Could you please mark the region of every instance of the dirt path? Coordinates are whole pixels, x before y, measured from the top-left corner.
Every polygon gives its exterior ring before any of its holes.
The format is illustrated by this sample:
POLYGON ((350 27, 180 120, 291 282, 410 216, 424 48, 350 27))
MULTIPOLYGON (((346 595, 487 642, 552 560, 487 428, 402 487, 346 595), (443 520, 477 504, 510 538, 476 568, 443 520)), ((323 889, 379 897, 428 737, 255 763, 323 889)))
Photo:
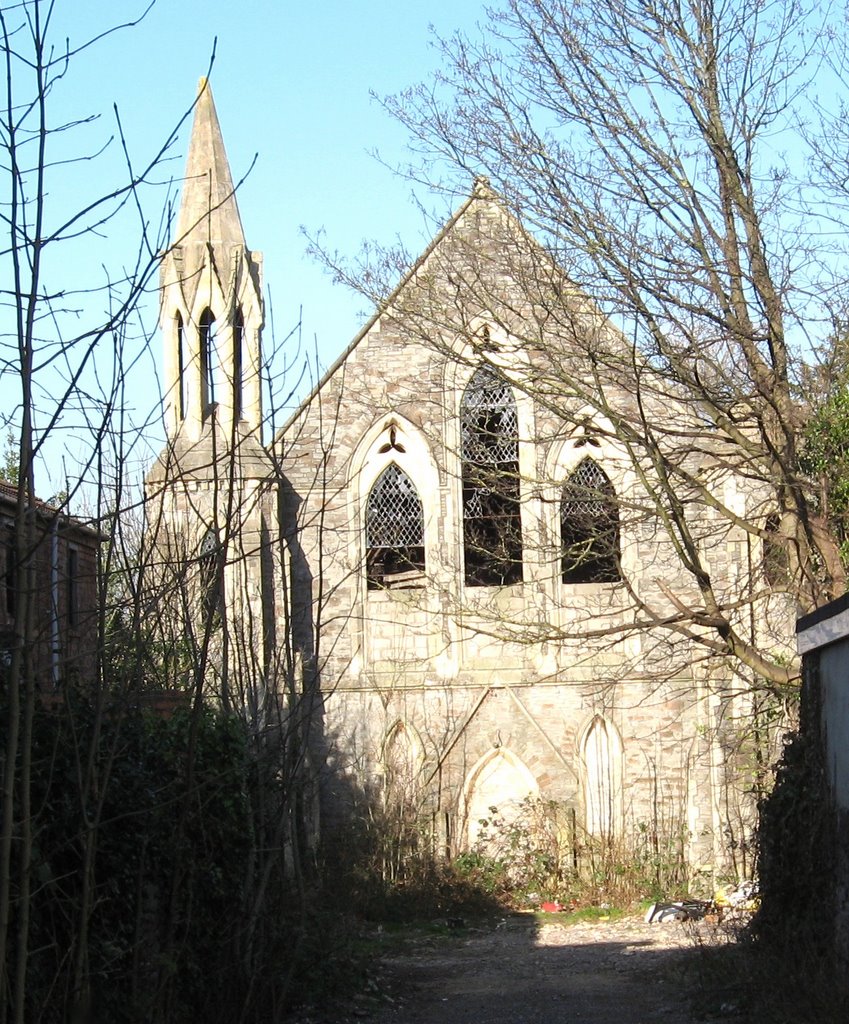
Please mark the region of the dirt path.
POLYGON ((648 926, 638 919, 568 925, 538 924, 533 917, 517 916, 489 928, 471 929, 453 938, 420 939, 383 958, 383 1005, 362 997, 335 1024, 365 1019, 373 1024, 655 1024, 695 1024, 690 1012, 691 994, 683 980, 698 952, 686 927, 676 924, 648 926))

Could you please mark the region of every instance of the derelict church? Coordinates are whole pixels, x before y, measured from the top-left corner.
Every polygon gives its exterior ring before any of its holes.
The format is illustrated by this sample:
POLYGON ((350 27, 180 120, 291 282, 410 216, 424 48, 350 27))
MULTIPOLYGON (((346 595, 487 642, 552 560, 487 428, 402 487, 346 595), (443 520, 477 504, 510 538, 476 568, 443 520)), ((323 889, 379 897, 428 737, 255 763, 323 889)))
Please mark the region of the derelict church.
MULTIPOLYGON (((275 437, 262 439, 262 259, 246 243, 210 89, 201 83, 174 245, 163 258, 161 281, 166 446, 147 478, 148 528, 183 587, 165 617, 200 656, 204 684, 227 704, 240 707, 259 730, 282 718, 307 749, 303 762, 318 783, 322 822, 341 816, 355 795, 408 803, 431 825, 436 842, 451 853, 491 839, 492 819, 509 822, 538 804, 556 808, 578 841, 674 836, 684 859, 708 871, 723 864, 727 842, 745 843, 751 809, 734 778, 737 728, 749 707, 725 664, 697 658, 685 637, 641 623, 638 608, 663 602, 667 589, 692 590, 659 522, 641 512, 639 475, 599 405, 563 391, 559 366, 577 366, 594 348, 617 345, 618 335, 585 297, 571 293, 556 269, 481 180, 404 279, 275 437)), ((737 574, 744 544, 724 525, 705 524, 713 567, 737 574)), ((627 410, 634 399, 624 378, 603 381, 608 408, 627 410)), ((652 416, 682 416, 673 399, 656 399, 652 416)), ((747 493, 733 477, 722 488, 744 507, 747 493)), ((595 388, 590 364, 581 380, 595 388)))

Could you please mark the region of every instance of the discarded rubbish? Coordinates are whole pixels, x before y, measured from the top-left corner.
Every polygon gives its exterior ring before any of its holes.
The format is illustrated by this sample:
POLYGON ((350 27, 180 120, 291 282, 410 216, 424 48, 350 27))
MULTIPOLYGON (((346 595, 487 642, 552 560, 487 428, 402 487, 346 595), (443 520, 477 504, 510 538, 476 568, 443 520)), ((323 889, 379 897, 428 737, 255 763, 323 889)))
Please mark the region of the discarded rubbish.
POLYGON ((646 923, 667 923, 671 921, 685 921, 702 919, 714 909, 713 901, 687 900, 670 902, 656 902, 649 907, 645 916, 646 923))
POLYGON ((738 883, 736 887, 728 889, 721 888, 717 890, 714 900, 718 909, 730 908, 736 910, 753 911, 757 909, 759 904, 759 889, 757 881, 745 880, 738 883))
POLYGON ((756 881, 746 880, 729 889, 721 888, 717 890, 713 900, 688 900, 657 902, 648 907, 645 917, 646 923, 662 923, 672 921, 700 920, 712 914, 720 917, 726 912, 751 912, 758 908, 758 885, 756 881))

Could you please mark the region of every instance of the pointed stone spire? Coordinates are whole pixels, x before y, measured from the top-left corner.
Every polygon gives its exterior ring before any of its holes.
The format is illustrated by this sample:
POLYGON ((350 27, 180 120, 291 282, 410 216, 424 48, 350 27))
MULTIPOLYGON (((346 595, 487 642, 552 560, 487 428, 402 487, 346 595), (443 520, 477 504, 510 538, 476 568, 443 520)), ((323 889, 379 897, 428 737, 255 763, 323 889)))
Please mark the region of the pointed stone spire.
POLYGON ((202 77, 199 83, 175 240, 176 244, 187 247, 194 243, 209 243, 225 246, 246 245, 231 174, 210 85, 206 77, 202 77))

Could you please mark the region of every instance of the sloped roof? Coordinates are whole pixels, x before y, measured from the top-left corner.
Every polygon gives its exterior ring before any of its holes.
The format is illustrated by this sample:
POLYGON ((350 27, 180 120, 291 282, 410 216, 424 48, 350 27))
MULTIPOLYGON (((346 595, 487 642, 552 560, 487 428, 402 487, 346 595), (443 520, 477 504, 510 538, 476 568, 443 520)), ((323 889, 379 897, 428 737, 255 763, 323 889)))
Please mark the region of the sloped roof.
MULTIPOLYGON (((32 505, 41 516, 48 519, 58 518, 62 528, 66 530, 70 529, 82 532, 90 536, 92 540, 98 541, 105 538, 95 526, 68 515, 56 506, 37 498, 33 500, 32 505)), ((17 505, 18 495, 18 486, 10 481, 0 478, 0 507, 4 507, 11 515, 17 505)))
POLYGON ((443 225, 422 253, 410 267, 386 299, 382 302, 339 356, 324 373, 299 406, 280 428, 274 439, 275 443, 299 417, 373 328, 377 321, 395 305, 401 293, 413 283, 418 275, 441 244, 454 230, 473 206, 480 201, 494 204, 503 216, 508 217, 515 227, 537 248, 537 244, 507 211, 485 177, 476 178, 472 192, 443 225))

